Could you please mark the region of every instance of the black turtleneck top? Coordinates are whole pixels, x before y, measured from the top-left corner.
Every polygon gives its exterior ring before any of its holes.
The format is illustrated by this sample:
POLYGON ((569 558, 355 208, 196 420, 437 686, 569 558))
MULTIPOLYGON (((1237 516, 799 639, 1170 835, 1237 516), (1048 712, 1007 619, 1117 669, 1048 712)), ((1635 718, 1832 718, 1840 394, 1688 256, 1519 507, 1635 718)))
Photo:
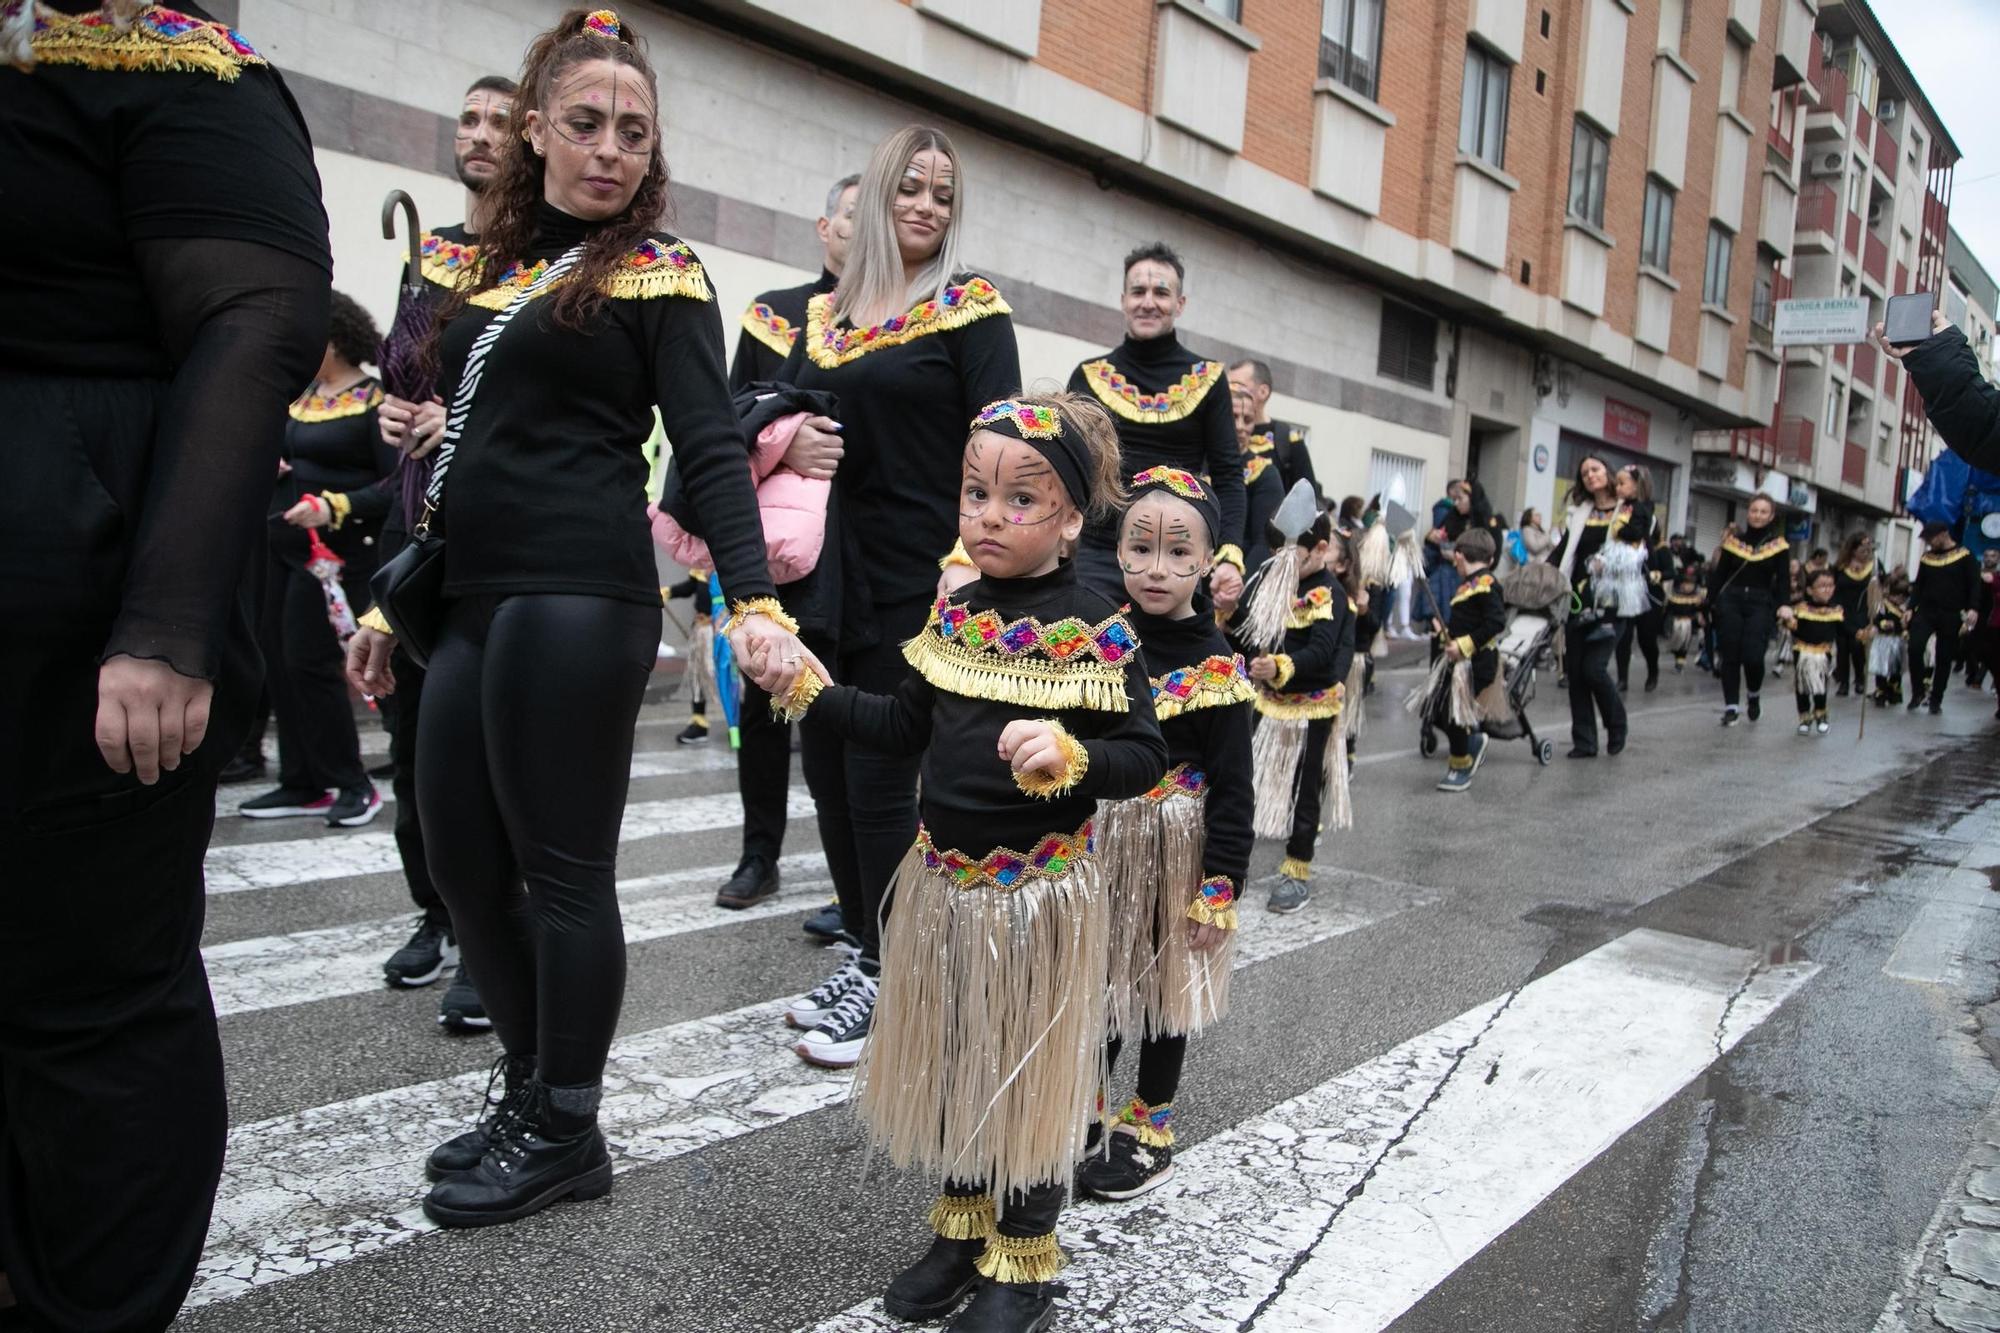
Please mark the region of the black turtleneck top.
POLYGON ((1926 551, 1920 559, 1917 573, 1912 585, 1911 604, 1914 615, 1922 617, 1934 627, 1950 628, 1955 620, 1978 607, 1980 588, 1979 563, 1964 546, 1955 546, 1942 553, 1926 551))
POLYGON ((789 288, 773 290, 758 295, 742 314, 735 353, 730 365, 730 386, 733 393, 739 393, 752 384, 777 380, 805 323, 809 298, 832 291, 838 278, 823 268, 816 281, 789 288))
MULTIPOLYGON (((442 500, 449 596, 571 592, 659 606, 659 584, 646 509, 648 467, 642 452, 656 406, 729 599, 773 595, 744 444, 724 373, 722 329, 711 288, 693 253, 670 236, 658 235, 637 247, 609 282, 612 292, 580 331, 557 327, 549 293, 533 300, 491 346, 442 500)), ((498 312, 471 303, 442 331, 439 393, 452 404, 471 344, 498 312)), ((553 259, 592 234, 593 226, 543 204, 528 261, 553 259)))
POLYGON ((1775 523, 1762 528, 1747 528, 1741 534, 1725 539, 1709 572, 1709 591, 1712 602, 1724 595, 1760 593, 1769 597, 1774 607, 1791 601, 1790 546, 1775 523))
MULTIPOLYGON (((1153 339, 1127 339, 1101 356, 1078 365, 1067 382, 1069 390, 1093 397, 1108 410, 1117 428, 1121 449, 1121 469, 1127 478, 1152 466, 1170 466, 1205 478, 1213 490, 1223 523, 1217 544, 1246 548, 1243 460, 1236 434, 1224 364, 1195 356, 1171 332, 1153 339)), ((1094 546, 1115 547, 1118 538, 1115 519, 1087 525, 1083 541, 1094 546)))
POLYGON ((931 621, 906 650, 914 669, 894 695, 873 695, 839 684, 826 689, 812 706, 813 715, 844 737, 889 753, 922 754, 921 816, 935 845, 978 857, 1002 846, 1027 855, 1049 833, 1073 833, 1092 817, 1097 799, 1122 799, 1145 794, 1166 770, 1167 747, 1154 716, 1148 671, 1132 626, 1110 601, 1079 582, 1069 561, 1046 575, 1013 579, 980 578, 940 601, 931 621), (1053 720, 1081 742, 1089 758, 1085 774, 1070 791, 1046 800, 1023 793, 996 748, 1003 729, 1015 720, 1053 720), (1124 712, 1084 706, 1053 707, 989 696, 1026 695, 1046 681, 1078 680, 1088 674, 1123 696, 1124 712), (997 630, 1030 617, 1049 638, 1068 643, 1070 651, 1056 654, 1032 647, 1009 653, 1004 633, 977 650, 964 646, 980 617, 997 630), (929 678, 949 674, 979 694, 960 693, 929 678), (1088 635, 1094 643, 1079 650, 1071 640, 1088 635), (958 674, 950 664, 965 664, 971 669, 958 674))
POLYGON ((845 453, 835 478, 836 494, 864 565, 869 594, 877 606, 917 604, 936 589, 937 563, 957 541, 957 500, 970 422, 987 403, 1021 392, 1021 372, 1010 308, 989 281, 966 273, 954 278, 942 301, 927 300, 881 325, 860 329, 833 318, 831 292, 808 299, 806 325, 776 380, 837 395, 845 453))
POLYGON ((1243 887, 1253 846, 1254 785, 1251 754, 1254 691, 1240 658, 1209 615, 1198 613, 1181 620, 1152 616, 1134 608, 1126 614, 1143 641, 1143 655, 1170 767, 1188 765, 1206 775, 1208 792, 1204 809, 1203 878, 1227 877, 1239 895, 1243 887))
MULTIPOLYGON (((269 533, 274 556, 301 569, 310 553, 306 532, 283 521, 283 514, 307 494, 346 496, 346 512, 337 525, 320 530, 323 542, 350 563, 377 537, 380 516, 371 505, 355 505, 354 497, 371 495, 384 478, 393 475, 400 461, 396 450, 382 442, 377 415, 382 393, 379 382, 369 376, 329 396, 310 392, 292 403, 286 425, 283 456, 291 468, 278 479, 271 507, 269 533)), ((368 553, 369 564, 378 558, 380 551, 368 553)))
POLYGON ((1247 452, 1242 455, 1246 496, 1246 514, 1241 548, 1245 556, 1246 570, 1254 572, 1271 556, 1268 526, 1287 493, 1280 468, 1270 453, 1247 452))
MULTIPOLYGON (((1350 605, 1345 589, 1327 570, 1301 576, 1281 646, 1273 655, 1289 659, 1292 673, 1282 684, 1274 680, 1259 686, 1269 694, 1292 695, 1323 690, 1348 679, 1356 647, 1356 616, 1350 605)), ((1246 609, 1240 605, 1231 620, 1232 627, 1240 624, 1246 609)), ((1253 646, 1243 646, 1247 657, 1261 652, 1253 646)))

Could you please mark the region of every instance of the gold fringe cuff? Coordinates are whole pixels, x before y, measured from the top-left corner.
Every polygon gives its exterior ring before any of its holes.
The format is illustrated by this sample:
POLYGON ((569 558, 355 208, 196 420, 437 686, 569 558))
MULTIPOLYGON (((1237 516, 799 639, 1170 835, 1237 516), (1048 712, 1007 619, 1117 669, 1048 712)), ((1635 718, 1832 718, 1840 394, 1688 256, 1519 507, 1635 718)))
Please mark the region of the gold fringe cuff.
POLYGON ((937 562, 940 571, 953 567, 978 568, 966 551, 962 538, 955 542, 951 550, 937 562))
POLYGON ((1133 1129, 1140 1144, 1153 1148, 1172 1148, 1175 1143, 1172 1121, 1173 1112, 1171 1102, 1152 1107, 1136 1097, 1114 1117, 1114 1123, 1133 1129))
POLYGON ((1016 787, 1025 794, 1041 799, 1049 799, 1069 793, 1085 775, 1089 764, 1089 756, 1084 744, 1073 736, 1055 719, 1042 719, 1052 730, 1064 758, 1063 768, 1054 772, 1042 770, 1014 773, 1016 787))
POLYGON ((814 670, 802 664, 791 688, 784 696, 772 696, 770 707, 774 716, 787 723, 797 722, 804 717, 811 705, 823 691, 825 684, 814 670))
POLYGON ((1211 925, 1224 930, 1236 930, 1239 925, 1234 887, 1227 877, 1217 876, 1203 880, 1196 895, 1185 912, 1188 919, 1202 925, 1211 925))
POLYGON ((991 1195, 957 1196, 946 1194, 939 1197, 928 1214, 927 1225, 939 1236, 947 1240, 962 1241, 993 1237, 995 1233, 995 1205, 991 1195))
POLYGON ((1281 690, 1296 675, 1296 666, 1290 655, 1280 653, 1272 655, 1276 671, 1272 684, 1275 689, 1281 690))
POLYGON ((932 626, 904 645, 905 660, 927 681, 938 688, 961 696, 1012 703, 1026 708, 1056 711, 1074 709, 1122 713, 1130 710, 1123 666, 1075 659, 1063 664, 1024 659, 1007 660, 993 654, 982 654, 942 640, 932 626))
POLYGON ((1302 881, 1310 879, 1312 872, 1312 865, 1310 861, 1288 856, 1281 861, 1278 872, 1281 877, 1302 881))
POLYGON ((386 619, 381 607, 377 605, 372 607, 357 619, 357 628, 373 630, 383 634, 393 636, 395 631, 386 619))
POLYGON ((1221 546, 1215 553, 1214 565, 1231 565, 1240 573, 1247 573, 1245 557, 1240 547, 1232 542, 1221 546))
POLYGON ((347 519, 351 511, 351 500, 347 494, 338 492, 321 492, 320 497, 327 505, 331 514, 329 526, 331 530, 339 530, 347 519))
POLYGON ((1055 1234, 1051 1232, 1035 1237, 1019 1238, 996 1234, 989 1237, 986 1251, 976 1262, 977 1271, 990 1280, 999 1283, 1030 1284, 1051 1281, 1066 1267, 1068 1260, 1058 1244, 1055 1234))
POLYGON ((1458 649, 1462 659, 1469 661, 1475 656, 1478 650, 1475 642, 1471 636, 1456 636, 1451 641, 1458 649))
POLYGON ((799 623, 787 613, 776 597, 762 597, 734 602, 733 613, 722 631, 726 636, 735 632, 748 617, 763 614, 784 630, 795 635, 799 632, 799 623))

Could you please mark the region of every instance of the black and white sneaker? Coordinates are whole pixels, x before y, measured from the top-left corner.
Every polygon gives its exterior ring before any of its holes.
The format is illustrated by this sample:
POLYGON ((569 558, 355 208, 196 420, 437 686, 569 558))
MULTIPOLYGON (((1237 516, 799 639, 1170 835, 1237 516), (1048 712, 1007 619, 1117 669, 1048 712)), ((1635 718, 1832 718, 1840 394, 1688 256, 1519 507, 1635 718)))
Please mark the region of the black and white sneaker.
POLYGON ((863 974, 855 961, 851 958, 825 981, 808 993, 792 1001, 785 1011, 785 1021, 792 1027, 809 1032, 827 1019, 850 990, 863 979, 863 974))
POLYGON ((809 1063, 826 1068, 850 1068, 858 1062, 871 1027, 872 1016, 879 990, 879 979, 863 973, 823 1021, 794 1045, 794 1052, 809 1063))
POLYGON ((682 745, 695 745, 708 743, 710 736, 705 718, 697 717, 691 719, 687 726, 675 737, 676 743, 682 745))
POLYGON ((239 807, 240 815, 247 818, 262 819, 327 815, 335 805, 335 795, 329 790, 316 791, 281 787, 245 801, 239 807))
POLYGON ((371 822, 381 810, 384 803, 371 783, 368 787, 341 791, 327 812, 327 823, 329 827, 355 828, 364 826, 371 822))
POLYGON ((492 1023, 484 1008, 467 967, 461 960, 450 985, 441 999, 438 1022, 449 1032, 466 1034, 490 1031, 492 1023))
POLYGON ((1172 1147, 1150 1147, 1141 1143, 1136 1135, 1115 1129, 1109 1134, 1109 1150, 1088 1156, 1077 1173, 1077 1183, 1082 1190, 1093 1197, 1114 1202, 1136 1198, 1166 1183, 1174 1174, 1172 1147))
POLYGON ((424 916, 419 918, 416 930, 405 945, 398 949, 384 964, 385 979, 390 986, 411 988, 429 985, 437 980, 445 967, 458 965, 459 951, 455 942, 442 926, 424 916))

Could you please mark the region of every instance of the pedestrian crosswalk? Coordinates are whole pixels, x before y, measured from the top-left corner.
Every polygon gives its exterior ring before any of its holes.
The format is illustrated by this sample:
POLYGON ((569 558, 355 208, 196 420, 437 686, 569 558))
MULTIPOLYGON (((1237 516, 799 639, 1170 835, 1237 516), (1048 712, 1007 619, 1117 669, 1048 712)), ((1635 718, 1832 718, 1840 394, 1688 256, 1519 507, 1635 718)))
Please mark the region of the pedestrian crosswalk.
MULTIPOLYGON (((1760 1025, 1814 975, 1812 963, 1765 966, 1749 951, 1641 928, 1429 1028, 1385 1034, 1372 1055, 1180 1152, 1175 1180, 1136 1206, 1079 1203, 1065 1217, 1062 1240, 1074 1257, 1062 1327, 1114 1329, 1382 1329, 1760 1025)), ((363 1080, 314 1105, 262 1088, 256 1116, 235 1124, 206 1249, 187 1303, 198 1329, 254 1328, 255 1294, 284 1283, 359 1271, 390 1249, 461 1267, 478 1256, 446 1251, 421 1211, 423 1157, 476 1113, 496 1045, 481 1039, 445 1048, 427 1022, 412 1032, 353 1032, 350 1049, 320 1054, 363 1080)), ((242 1025, 261 1013, 346 1014, 382 986, 380 964, 412 928, 392 833, 295 828, 279 838, 239 823, 221 831, 208 859, 211 903, 228 903, 236 937, 211 939, 203 949, 233 1069, 251 1070, 273 1030, 242 1025)), ((777 978, 710 1011, 675 1009, 620 1034, 607 1067, 602 1122, 619 1173, 630 1173, 774 1132, 821 1113, 842 1118, 851 1079, 800 1063, 779 1015, 796 979, 777 978)), ((640 752, 622 834, 620 903, 634 958, 627 1013, 651 990, 702 972, 707 962, 822 902, 829 886, 803 787, 788 794, 793 831, 781 895, 740 913, 712 906, 713 887, 729 872, 742 817, 726 750, 640 752)), ((1305 966, 1332 977, 1395 918, 1434 909, 1450 891, 1326 868, 1314 904, 1294 917, 1247 910, 1234 964, 1243 972, 1305 966)), ((845 1296, 803 1326, 845 1331, 893 1327, 871 1300, 842 1311, 845 1296)))

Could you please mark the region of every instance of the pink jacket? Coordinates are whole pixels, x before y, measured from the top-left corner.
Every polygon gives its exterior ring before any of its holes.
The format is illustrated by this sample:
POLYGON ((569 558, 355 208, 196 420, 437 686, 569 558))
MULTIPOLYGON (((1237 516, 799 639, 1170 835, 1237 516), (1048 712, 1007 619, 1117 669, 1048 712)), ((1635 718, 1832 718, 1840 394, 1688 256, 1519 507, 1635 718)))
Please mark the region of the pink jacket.
MULTIPOLYGON (((808 414, 797 413, 775 420, 760 433, 749 459, 757 494, 771 576, 780 586, 798 581, 814 570, 823 548, 831 481, 811 479, 779 465, 808 414)), ((647 507, 655 542, 679 564, 690 567, 713 568, 707 544, 654 505, 647 507)))

